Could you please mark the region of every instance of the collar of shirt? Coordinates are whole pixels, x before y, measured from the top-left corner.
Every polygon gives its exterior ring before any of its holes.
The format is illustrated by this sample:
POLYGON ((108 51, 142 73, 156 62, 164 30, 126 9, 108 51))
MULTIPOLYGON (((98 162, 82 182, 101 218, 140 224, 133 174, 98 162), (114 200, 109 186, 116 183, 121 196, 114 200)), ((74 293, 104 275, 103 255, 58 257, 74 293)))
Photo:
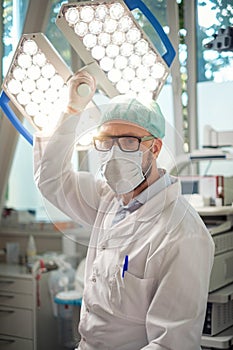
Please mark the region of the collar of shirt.
POLYGON ((128 205, 124 206, 121 198, 119 201, 120 207, 127 208, 132 205, 132 202, 140 202, 142 206, 144 204, 153 197, 161 191, 165 189, 167 187, 172 184, 172 182, 170 177, 168 173, 163 169, 159 169, 159 174, 160 178, 158 180, 153 183, 133 199, 128 205))
POLYGON ((163 190, 170 185, 171 185, 172 182, 170 177, 168 173, 163 169, 159 169, 159 174, 160 178, 148 187, 137 196, 133 199, 136 200, 142 204, 146 203, 149 200, 161 191, 163 190))
POLYGON ((122 199, 119 199, 118 206, 118 208, 115 215, 114 215, 113 219, 111 218, 112 225, 113 225, 124 219, 125 217, 139 208, 153 197, 170 185, 172 184, 172 181, 168 173, 163 169, 159 169, 159 174, 160 178, 153 183, 143 191, 137 196, 130 201, 127 205, 123 205, 122 199))

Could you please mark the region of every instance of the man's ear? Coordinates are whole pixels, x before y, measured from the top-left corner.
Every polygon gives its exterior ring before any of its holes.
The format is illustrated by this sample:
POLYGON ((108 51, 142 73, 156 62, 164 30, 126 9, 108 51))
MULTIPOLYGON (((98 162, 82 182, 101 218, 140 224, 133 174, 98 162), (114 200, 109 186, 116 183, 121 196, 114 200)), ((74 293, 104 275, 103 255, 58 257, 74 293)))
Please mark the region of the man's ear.
POLYGON ((162 140, 158 138, 157 137, 154 141, 152 148, 152 151, 155 159, 157 158, 161 150, 162 146, 162 140))

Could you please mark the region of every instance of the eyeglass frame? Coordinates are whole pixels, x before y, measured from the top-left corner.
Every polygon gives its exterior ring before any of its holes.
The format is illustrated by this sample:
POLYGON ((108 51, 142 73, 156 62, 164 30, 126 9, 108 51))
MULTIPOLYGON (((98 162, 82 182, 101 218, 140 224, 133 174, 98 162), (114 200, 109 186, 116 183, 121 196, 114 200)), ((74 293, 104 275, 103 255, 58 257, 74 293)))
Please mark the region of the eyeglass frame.
POLYGON ((104 135, 102 138, 104 139, 105 137, 112 141, 112 144, 110 148, 106 150, 101 150, 96 147, 96 140, 101 140, 101 137, 100 137, 96 136, 93 137, 93 143, 96 150, 100 152, 109 152, 112 148, 115 142, 116 142, 121 151, 129 153, 137 152, 139 150, 141 142, 148 141, 154 139, 156 139, 157 138, 151 135, 142 136, 142 137, 131 135, 120 135, 116 136, 108 135, 104 135), (125 138, 123 137, 133 138, 138 140, 138 145, 137 149, 132 151, 130 150, 123 150, 119 142, 119 138, 125 138))

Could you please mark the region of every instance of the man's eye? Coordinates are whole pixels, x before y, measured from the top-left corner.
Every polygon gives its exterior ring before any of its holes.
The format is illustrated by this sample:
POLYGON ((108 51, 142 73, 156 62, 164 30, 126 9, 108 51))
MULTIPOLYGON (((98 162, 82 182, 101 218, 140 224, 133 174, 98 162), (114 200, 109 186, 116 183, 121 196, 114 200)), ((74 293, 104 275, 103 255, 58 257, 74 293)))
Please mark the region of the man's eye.
POLYGON ((132 138, 128 138, 130 139, 127 139, 127 142, 130 144, 137 142, 137 139, 132 138))
POLYGON ((120 139, 119 140, 120 144, 123 149, 129 150, 133 150, 138 147, 138 140, 134 138, 122 138, 120 139))
POLYGON ((121 141, 125 144, 132 145, 130 144, 135 144, 137 141, 137 139, 133 138, 122 138, 121 141))
POLYGON ((110 139, 101 139, 103 140, 99 140, 99 141, 102 146, 106 146, 106 147, 112 144, 112 140, 110 139))

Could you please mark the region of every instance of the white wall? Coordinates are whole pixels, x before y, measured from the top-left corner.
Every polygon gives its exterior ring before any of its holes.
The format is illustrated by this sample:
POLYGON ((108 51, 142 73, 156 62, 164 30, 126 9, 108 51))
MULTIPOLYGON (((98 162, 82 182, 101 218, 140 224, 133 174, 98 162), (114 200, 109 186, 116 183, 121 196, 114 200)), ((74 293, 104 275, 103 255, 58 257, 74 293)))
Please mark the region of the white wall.
POLYGON ((198 123, 199 145, 200 148, 203 144, 203 134, 204 126, 208 124, 218 131, 233 130, 233 82, 216 83, 214 82, 203 82, 197 84, 198 112, 198 123))

